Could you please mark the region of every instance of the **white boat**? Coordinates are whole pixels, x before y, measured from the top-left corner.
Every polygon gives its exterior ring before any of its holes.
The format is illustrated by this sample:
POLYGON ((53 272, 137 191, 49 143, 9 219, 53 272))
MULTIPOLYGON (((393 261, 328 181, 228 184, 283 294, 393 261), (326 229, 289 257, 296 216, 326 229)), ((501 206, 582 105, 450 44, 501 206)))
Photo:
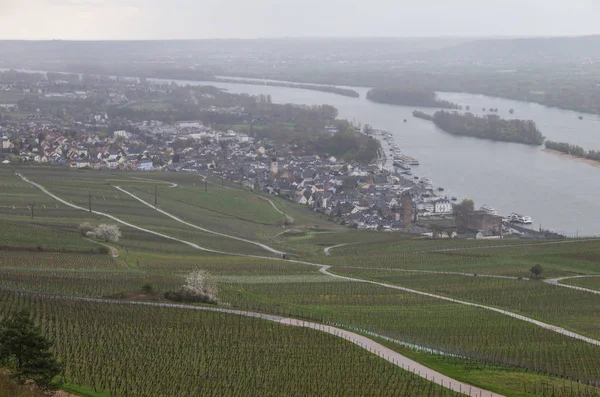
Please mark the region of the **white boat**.
POLYGON ((494 208, 487 205, 483 205, 479 210, 487 213, 491 215, 498 215, 498 212, 494 208))
POLYGON ((514 213, 513 213, 509 216, 508 220, 511 222, 515 223, 528 224, 532 224, 532 218, 529 216, 525 216, 520 214, 514 213))
POLYGON ((424 187, 428 189, 432 189, 433 187, 433 185, 431 179, 427 178, 422 178, 419 183, 424 187))

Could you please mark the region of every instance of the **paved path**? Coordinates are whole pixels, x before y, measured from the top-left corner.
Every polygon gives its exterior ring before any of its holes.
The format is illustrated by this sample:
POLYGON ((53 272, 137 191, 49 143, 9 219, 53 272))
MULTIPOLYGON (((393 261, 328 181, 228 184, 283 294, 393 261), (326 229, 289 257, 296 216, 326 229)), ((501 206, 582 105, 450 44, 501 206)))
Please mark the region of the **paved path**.
POLYGON ((440 274, 443 275, 456 275, 470 277, 499 278, 498 279, 522 280, 529 281, 530 279, 528 278, 512 276, 507 276, 484 274, 468 273, 458 272, 444 271, 422 270, 411 269, 389 268, 375 268, 369 267, 347 266, 335 266, 337 267, 351 269, 371 270, 386 271, 394 271, 412 273, 440 274))
POLYGON ((158 208, 142 199, 118 186, 114 186, 115 188, 142 203, 147 206, 180 223, 184 224, 188 226, 207 233, 216 235, 227 238, 236 240, 255 245, 272 253, 281 256, 285 254, 284 252, 277 250, 266 245, 261 243, 245 239, 229 235, 212 231, 208 229, 203 228, 183 220, 159 208, 158 208))
POLYGON ((580 291, 591 293, 600 295, 600 290, 595 290, 577 286, 566 284, 560 283, 560 281, 570 279, 584 278, 591 277, 600 277, 600 275, 582 275, 578 276, 574 276, 549 279, 544 279, 543 282, 553 285, 563 287, 580 291))
POLYGON ((487 246, 477 246, 469 247, 455 248, 432 250, 409 252, 406 253, 433 253, 448 252, 468 250, 493 249, 515 247, 525 247, 538 246, 551 245, 570 244, 595 241, 600 241, 600 239, 596 238, 590 239, 568 239, 557 241, 552 241, 540 243, 518 244, 493 245, 487 246))
POLYGON ((592 338, 587 337, 554 325, 549 324, 536 320, 505 310, 493 307, 456 299, 434 294, 402 287, 395 285, 360 279, 337 275, 329 272, 330 266, 322 266, 320 272, 327 275, 349 281, 367 283, 382 286, 387 288, 400 290, 406 292, 425 296, 446 301, 483 309, 491 311, 533 324, 545 329, 573 338, 580 340, 593 345, 600 346, 600 341, 592 338))
POLYGON ((330 256, 331 255, 330 250, 332 249, 339 248, 345 246, 350 245, 350 243, 343 243, 345 244, 340 244, 324 248, 324 252, 326 256, 330 256))
POLYGON ((27 293, 10 291, 23 296, 37 296, 46 299, 64 300, 93 303, 123 305, 132 305, 193 310, 216 312, 257 318, 278 323, 283 325, 308 328, 342 338, 354 344, 407 371, 412 372, 434 383, 473 397, 504 397, 498 394, 457 381, 438 372, 428 368, 417 362, 408 358, 393 350, 382 345, 367 337, 344 329, 312 322, 285 317, 260 313, 215 307, 164 303, 130 301, 102 299, 27 293))

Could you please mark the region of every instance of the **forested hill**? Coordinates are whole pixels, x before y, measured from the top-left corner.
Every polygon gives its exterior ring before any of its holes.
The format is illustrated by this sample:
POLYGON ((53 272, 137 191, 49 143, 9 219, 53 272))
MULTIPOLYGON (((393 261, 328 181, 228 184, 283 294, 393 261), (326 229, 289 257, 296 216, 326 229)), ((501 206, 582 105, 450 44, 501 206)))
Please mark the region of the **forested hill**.
POLYGON ((451 109, 458 109, 459 106, 450 102, 438 99, 435 92, 433 91, 409 89, 387 88, 373 88, 367 94, 367 99, 374 102, 405 106, 410 106, 429 107, 451 109))
POLYGON ((416 112, 412 114, 417 117, 433 121, 437 126, 450 134, 468 136, 498 141, 502 141, 520 143, 530 145, 540 145, 544 143, 545 138, 539 130, 534 122, 530 120, 504 120, 495 115, 490 115, 482 117, 478 117, 471 113, 461 114, 457 112, 438 111, 433 116, 429 117, 425 114, 421 112, 416 112))

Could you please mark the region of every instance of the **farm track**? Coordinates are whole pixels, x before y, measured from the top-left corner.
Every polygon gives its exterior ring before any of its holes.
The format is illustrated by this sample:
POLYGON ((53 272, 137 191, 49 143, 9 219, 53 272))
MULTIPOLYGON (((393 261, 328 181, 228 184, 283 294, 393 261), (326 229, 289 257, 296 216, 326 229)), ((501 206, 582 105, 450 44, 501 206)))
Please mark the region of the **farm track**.
POLYGON ((521 280, 528 281, 531 279, 522 277, 512 276, 493 275, 487 274, 468 273, 460 272, 443 271, 423 270, 409 269, 389 268, 373 268, 369 267, 347 266, 339 266, 340 268, 353 269, 367 270, 388 271, 393 271, 411 273, 439 274, 442 275, 456 275, 468 277, 475 277, 492 278, 514 280, 521 280))
POLYGON ((345 243, 343 244, 339 244, 332 246, 324 248, 324 252, 326 256, 330 256, 331 254, 330 250, 337 248, 343 247, 349 245, 353 243, 345 243))
POLYGON ((261 199, 269 202, 274 209, 276 211, 281 214, 291 223, 295 222, 294 221, 294 218, 293 218, 278 208, 275 203, 271 200, 267 198, 261 196, 257 196, 261 199))
POLYGON ((583 287, 566 284, 561 283, 560 281, 570 279, 584 278, 591 277, 600 277, 600 275, 581 275, 579 276, 562 277, 551 279, 544 279, 543 281, 548 284, 572 289, 585 292, 596 294, 600 295, 600 290, 595 290, 583 287))
MULTIPOLYGON (((557 326, 549 324, 521 315, 506 310, 451 298, 398 286, 379 282, 342 276, 329 272, 332 266, 296 260, 288 260, 287 262, 300 264, 317 267, 321 273, 332 277, 354 282, 366 283, 381 286, 386 288, 393 289, 454 303, 491 311, 533 324, 540 327, 574 339, 580 340, 593 345, 600 346, 600 341, 576 333, 557 326)), ((123 221, 111 215, 93 211, 95 214, 107 217, 132 228, 179 242, 200 250, 226 255, 230 255, 264 259, 271 260, 281 260, 278 258, 252 255, 234 254, 207 249, 190 242, 160 233, 139 227, 123 221)), ((41 191, 62 203, 76 209, 84 211, 88 211, 88 209, 71 204, 50 192, 41 185, 29 180, 21 174, 16 174, 26 182, 38 187, 41 191)), ((419 375, 431 379, 436 375, 428 376, 436 372, 422 366, 423 370, 419 375)), ((277 318, 277 316, 264 315, 265 319, 272 318, 277 318)), ((488 391, 482 391, 486 395, 496 396, 488 391)), ((435 383, 441 384, 441 378, 437 378, 435 383)), ((455 384, 462 388, 462 384, 454 380, 455 384)), ((315 323, 308 323, 313 324, 317 327, 323 326, 315 323)), ((230 313, 234 314, 239 311, 232 310, 230 313)), ((363 348, 370 349, 370 345, 366 346, 363 348)), ((449 381, 443 384, 448 387, 449 381)), ((115 301, 118 304, 123 302, 115 301)), ((300 321, 291 319, 290 321, 300 321)))
POLYGON ((264 244, 257 242, 233 236, 221 233, 206 229, 185 221, 161 209, 156 207, 142 199, 133 194, 118 186, 113 186, 118 190, 126 194, 147 206, 176 221, 183 224, 201 231, 212 234, 227 238, 236 240, 255 245, 265 250, 270 252, 281 256, 285 254, 285 253, 272 248, 264 244))
POLYGON ((434 383, 448 388, 454 391, 473 397, 503 397, 503 396, 456 380, 430 369, 367 337, 356 333, 332 326, 291 318, 261 313, 214 307, 152 302, 130 301, 51 295, 11 291, 6 289, 5 291, 25 296, 41 297, 45 299, 64 300, 80 302, 121 305, 132 305, 190 310, 208 311, 256 318, 277 323, 283 325, 307 328, 326 333, 346 340, 405 370, 413 373, 434 383))

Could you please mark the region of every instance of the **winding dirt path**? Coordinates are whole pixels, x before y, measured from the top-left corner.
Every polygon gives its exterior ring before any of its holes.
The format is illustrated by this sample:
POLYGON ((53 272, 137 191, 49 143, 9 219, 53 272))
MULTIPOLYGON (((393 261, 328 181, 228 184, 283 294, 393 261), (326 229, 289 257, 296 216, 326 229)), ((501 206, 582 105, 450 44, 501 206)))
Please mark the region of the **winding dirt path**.
POLYGON ((293 218, 278 208, 275 203, 271 200, 267 198, 260 196, 258 196, 259 198, 263 200, 268 201, 275 210, 276 211, 281 214, 291 223, 295 222, 294 221, 294 218, 293 218))
POLYGON ((124 189, 118 186, 113 186, 118 190, 126 194, 147 206, 178 222, 201 231, 211 234, 255 245, 274 254, 281 256, 283 256, 285 253, 258 242, 253 241, 229 235, 221 233, 206 229, 185 221, 159 208, 158 208, 124 189))

